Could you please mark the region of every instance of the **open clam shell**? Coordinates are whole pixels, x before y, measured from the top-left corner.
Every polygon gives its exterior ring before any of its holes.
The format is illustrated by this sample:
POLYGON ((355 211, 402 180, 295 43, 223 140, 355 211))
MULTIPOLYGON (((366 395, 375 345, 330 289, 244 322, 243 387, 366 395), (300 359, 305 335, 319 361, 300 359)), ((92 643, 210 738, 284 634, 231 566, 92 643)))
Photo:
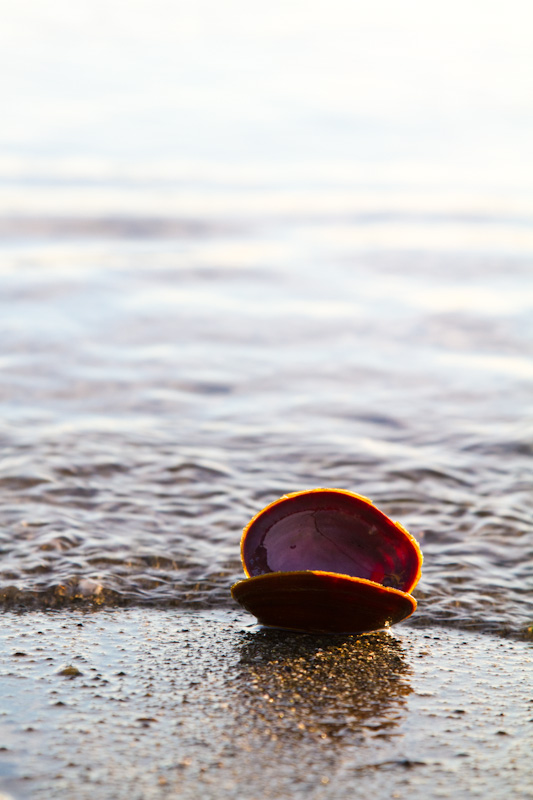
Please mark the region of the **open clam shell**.
POLYGON ((255 515, 244 530, 241 542, 241 557, 247 579, 232 586, 232 596, 264 625, 313 632, 366 632, 386 627, 410 616, 416 608, 416 601, 410 594, 421 575, 422 554, 416 540, 398 523, 393 522, 366 498, 350 492, 334 489, 317 489, 284 496, 255 515))

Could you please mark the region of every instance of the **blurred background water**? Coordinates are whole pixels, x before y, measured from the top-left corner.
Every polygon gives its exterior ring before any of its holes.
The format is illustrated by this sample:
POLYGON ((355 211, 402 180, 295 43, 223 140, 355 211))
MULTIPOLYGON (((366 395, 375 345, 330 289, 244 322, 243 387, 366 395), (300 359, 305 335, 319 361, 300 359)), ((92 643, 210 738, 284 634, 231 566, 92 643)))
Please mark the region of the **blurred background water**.
POLYGON ((243 0, 88 2, 2 0, 0 35, 0 410, 0 597, 4 605, 147 604, 230 608, 229 586, 240 577, 240 529, 259 508, 287 491, 333 485, 367 495, 420 539, 426 561, 413 624, 443 623, 518 636, 531 636, 533 391, 533 10, 525 0, 422 3, 274 0, 267 5, 243 0))

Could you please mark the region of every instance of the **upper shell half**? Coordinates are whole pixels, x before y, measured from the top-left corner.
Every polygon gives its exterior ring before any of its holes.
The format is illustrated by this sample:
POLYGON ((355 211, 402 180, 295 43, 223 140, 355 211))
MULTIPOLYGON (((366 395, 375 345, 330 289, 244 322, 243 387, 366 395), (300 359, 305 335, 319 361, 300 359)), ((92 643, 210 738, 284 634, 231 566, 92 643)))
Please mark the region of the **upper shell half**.
POLYGON ((241 542, 241 557, 247 579, 232 586, 233 597, 256 616, 262 624, 298 630, 322 632, 364 632, 385 627, 409 616, 416 609, 416 601, 409 594, 421 576, 422 555, 416 540, 398 523, 393 522, 365 497, 338 489, 317 489, 287 495, 272 503, 255 515, 245 528, 241 542))

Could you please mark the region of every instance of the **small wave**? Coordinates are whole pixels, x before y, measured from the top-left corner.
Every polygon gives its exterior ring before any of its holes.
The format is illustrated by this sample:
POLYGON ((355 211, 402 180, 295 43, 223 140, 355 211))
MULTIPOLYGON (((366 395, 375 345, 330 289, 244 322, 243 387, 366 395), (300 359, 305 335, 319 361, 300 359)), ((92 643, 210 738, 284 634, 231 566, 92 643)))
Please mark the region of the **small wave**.
POLYGON ((51 239, 55 240, 86 239, 177 239, 188 238, 201 239, 235 232, 236 226, 217 220, 155 216, 114 216, 110 215, 102 217, 64 216, 31 216, 21 215, 12 217, 0 215, 0 235, 4 240, 15 239, 34 240, 51 239))

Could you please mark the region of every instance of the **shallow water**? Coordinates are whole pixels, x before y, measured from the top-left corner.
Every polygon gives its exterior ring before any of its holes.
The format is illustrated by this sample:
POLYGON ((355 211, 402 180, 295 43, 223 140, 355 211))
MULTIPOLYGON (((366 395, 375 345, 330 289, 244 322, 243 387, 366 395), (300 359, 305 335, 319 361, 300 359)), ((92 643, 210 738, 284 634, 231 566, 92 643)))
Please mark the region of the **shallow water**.
POLYGON ((367 495, 419 538, 426 558, 417 620, 453 620, 485 629, 517 631, 527 624, 528 580, 531 576, 531 485, 533 437, 530 425, 533 274, 524 258, 364 251, 331 240, 312 251, 308 239, 327 236, 330 223, 258 222, 237 232, 196 234, 169 241, 71 243, 19 248, 6 254, 2 297, 3 357, 2 406, 2 597, 44 604, 83 597, 109 603, 124 601, 210 606, 230 604, 228 586, 241 574, 238 543, 243 524, 263 505, 285 492, 322 485, 351 489, 367 495), (277 257, 269 254, 268 242, 276 242, 277 257), (494 300, 479 304, 479 292, 494 300))
MULTIPOLYGON (((492 73, 476 80, 493 94, 452 147, 438 124, 439 102, 429 106, 430 130, 419 120, 409 129, 399 107, 389 105, 381 131, 396 123, 398 149, 375 137, 374 99, 359 87, 340 120, 324 85, 317 96, 300 92, 314 77, 293 77, 264 152, 256 129, 260 103, 283 84, 260 58, 255 68, 265 83, 249 107, 241 104, 247 81, 236 79, 232 103, 213 112, 224 132, 223 141, 191 136, 215 101, 214 64, 198 67, 192 48, 180 57, 195 70, 194 104, 175 94, 163 144, 152 131, 129 127, 150 100, 150 82, 140 83, 131 105, 108 117, 117 90, 103 80, 112 63, 112 48, 105 45, 85 98, 93 120, 83 128, 54 58, 54 45, 79 28, 58 2, 54 10, 64 29, 29 27, 30 41, 46 68, 38 76, 43 119, 55 120, 42 140, 29 115, 39 111, 23 98, 1 137, 0 398, 0 596, 3 603, 39 607, 72 603, 181 605, 205 608, 233 606, 228 587, 241 576, 239 545, 241 528, 262 505, 289 491, 326 485, 366 495, 418 537, 426 559, 413 624, 443 623, 518 636, 531 635, 533 425, 531 414, 533 366, 533 183, 523 156, 531 109, 516 82, 504 133, 491 125, 480 149, 470 141, 505 105, 492 73), (299 161, 290 146, 306 116, 316 114, 317 145, 310 143, 299 161), (248 130, 242 154, 231 137, 236 130, 248 130), (110 121, 106 136, 97 126, 98 113, 110 121), (491 145, 499 158, 489 159, 483 148, 491 145), (350 153, 350 130, 357 144, 350 153)), ((136 4, 120 51, 132 59, 145 18, 136 4)), ((256 43, 265 57, 283 39, 281 29, 254 30, 256 43)), ((231 35, 226 31, 224 86, 250 52, 230 53, 231 35)), ((15 7, 7 4, 13 50, 22 24, 15 7)), ((514 76, 525 51, 509 48, 508 79, 514 76)), ((460 99, 442 111, 459 126, 464 122, 460 99)), ((152 123, 164 120, 165 97, 155 94, 152 123)), ((69 53, 79 74, 89 79, 83 51, 69 53)), ((15 73, 10 92, 23 89, 28 64, 15 73)), ((164 54, 174 51, 162 28, 153 29, 164 54)), ((292 51, 309 58, 304 39, 295 37, 292 51)), ((169 67, 149 58, 152 80, 169 67)), ((398 61, 406 76, 412 65, 404 51, 398 61)), ((190 34, 208 48, 214 34, 190 34)), ((383 79, 395 68, 389 60, 380 66, 383 79)), ((120 79, 131 89, 141 72, 120 79)), ((305 24, 320 31, 320 19, 312 17, 305 24)), ((326 32, 327 48, 334 49, 334 37, 326 32)), ((479 46, 490 53, 490 35, 479 46)), ((324 77, 332 82, 337 64, 324 77)))

